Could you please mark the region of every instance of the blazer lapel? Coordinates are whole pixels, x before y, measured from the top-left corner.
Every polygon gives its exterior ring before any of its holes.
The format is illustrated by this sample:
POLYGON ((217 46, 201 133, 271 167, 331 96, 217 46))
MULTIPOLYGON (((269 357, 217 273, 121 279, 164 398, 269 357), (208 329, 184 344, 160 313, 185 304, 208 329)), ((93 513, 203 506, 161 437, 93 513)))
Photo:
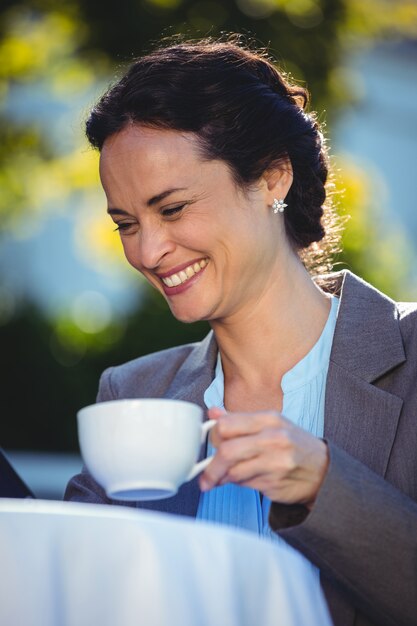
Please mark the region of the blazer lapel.
MULTIPOLYGON (((211 331, 202 342, 197 344, 180 368, 163 397, 193 402, 200 405, 204 410, 204 420, 207 419, 204 401, 204 393, 214 377, 214 371, 217 354, 217 344, 211 331)), ((182 485, 177 494, 170 498, 153 502, 138 502, 136 507, 163 512, 195 517, 197 512, 200 494, 197 478, 182 485)), ((206 456, 206 442, 200 448, 199 461, 206 456)))
POLYGON ((349 272, 344 272, 339 278, 336 290, 340 295, 340 303, 329 367, 326 390, 324 436, 335 443, 379 474, 385 474, 403 402, 400 398, 381 389, 374 385, 376 380, 406 360, 398 322, 397 308, 394 302, 349 272))
POLYGON ((207 419, 204 401, 204 392, 213 380, 217 353, 217 345, 212 330, 202 342, 198 343, 179 369, 171 384, 165 393, 164 397, 192 402, 200 405, 204 410, 204 419, 207 419))

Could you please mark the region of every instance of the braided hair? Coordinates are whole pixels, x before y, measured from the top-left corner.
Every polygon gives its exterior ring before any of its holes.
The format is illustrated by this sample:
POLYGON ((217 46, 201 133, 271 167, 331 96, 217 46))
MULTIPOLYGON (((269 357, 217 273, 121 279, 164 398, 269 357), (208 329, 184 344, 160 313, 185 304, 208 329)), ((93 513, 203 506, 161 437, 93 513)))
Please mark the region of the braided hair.
POLYGON ((293 182, 285 200, 288 205, 284 215, 287 236, 307 267, 321 270, 330 268, 330 253, 335 249, 338 228, 331 200, 325 193, 330 170, 326 147, 315 113, 307 112, 309 98, 306 89, 292 83, 263 53, 254 51, 235 41, 216 41, 207 39, 197 42, 180 42, 159 48, 135 61, 120 80, 107 91, 92 110, 86 124, 86 133, 91 145, 101 150, 106 139, 130 123, 158 128, 192 132, 196 135, 202 159, 220 159, 228 165, 236 183, 245 189, 257 183, 266 170, 290 162, 293 173, 293 182))

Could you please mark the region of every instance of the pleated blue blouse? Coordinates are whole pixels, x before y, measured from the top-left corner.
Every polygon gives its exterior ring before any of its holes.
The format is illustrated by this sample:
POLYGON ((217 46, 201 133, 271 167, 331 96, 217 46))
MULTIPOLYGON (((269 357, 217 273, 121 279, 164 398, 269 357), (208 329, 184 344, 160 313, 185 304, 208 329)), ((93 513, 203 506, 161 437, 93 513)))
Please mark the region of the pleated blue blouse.
MULTIPOLYGON (((324 405, 328 367, 339 303, 338 298, 332 297, 331 308, 328 319, 320 337, 308 354, 284 375, 281 383, 283 394, 283 415, 294 423, 318 437, 322 437, 324 428, 324 405)), ((245 529, 270 538, 273 542, 286 543, 271 530, 268 523, 270 500, 266 497, 261 498, 259 492, 253 489, 231 484, 227 484, 201 493, 197 515, 197 519, 209 521, 245 529)), ((207 408, 216 407, 224 408, 224 378, 221 360, 219 352, 214 379, 203 395, 207 408)), ((215 453, 213 446, 208 442, 208 456, 215 453)), ((306 565, 313 567, 307 560, 306 565)))

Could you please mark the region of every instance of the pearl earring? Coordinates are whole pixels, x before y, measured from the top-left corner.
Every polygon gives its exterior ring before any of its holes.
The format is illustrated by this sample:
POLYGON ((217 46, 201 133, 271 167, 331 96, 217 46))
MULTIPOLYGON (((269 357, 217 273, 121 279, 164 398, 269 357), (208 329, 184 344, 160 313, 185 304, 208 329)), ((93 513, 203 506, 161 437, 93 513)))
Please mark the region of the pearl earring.
POLYGON ((272 205, 273 212, 276 214, 277 212, 283 213, 285 209, 288 205, 284 202, 284 199, 278 199, 274 198, 272 205))

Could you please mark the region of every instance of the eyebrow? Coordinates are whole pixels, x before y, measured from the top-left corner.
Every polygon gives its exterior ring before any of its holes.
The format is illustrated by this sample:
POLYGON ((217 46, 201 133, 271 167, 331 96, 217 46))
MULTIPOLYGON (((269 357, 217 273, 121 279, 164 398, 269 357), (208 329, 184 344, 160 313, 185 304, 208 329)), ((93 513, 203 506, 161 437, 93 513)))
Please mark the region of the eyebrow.
POLYGON ((107 212, 109 215, 128 215, 128 212, 121 209, 115 208, 109 208, 108 207, 107 212))
POLYGON ((160 202, 173 193, 179 191, 183 191, 187 188, 172 188, 152 197, 146 202, 147 206, 152 206, 160 202))
MULTIPOLYGON (((158 194, 150 198, 146 203, 147 206, 153 206, 157 204, 175 192, 179 191, 183 191, 187 188, 172 188, 158 194)), ((128 212, 118 208, 108 208, 107 212, 110 215, 128 215, 128 212)))

